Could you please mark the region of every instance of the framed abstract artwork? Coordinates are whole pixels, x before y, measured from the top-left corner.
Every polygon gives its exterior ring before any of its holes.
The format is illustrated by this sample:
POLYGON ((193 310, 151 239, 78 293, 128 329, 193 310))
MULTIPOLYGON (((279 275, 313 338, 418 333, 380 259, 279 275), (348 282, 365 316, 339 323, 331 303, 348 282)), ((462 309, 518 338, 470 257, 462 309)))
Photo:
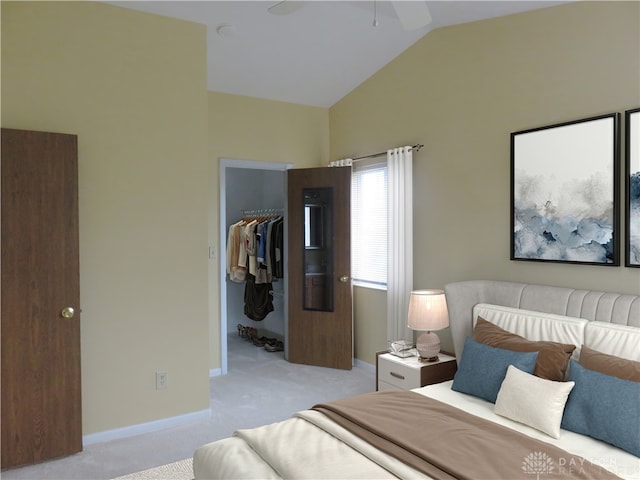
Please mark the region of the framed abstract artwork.
POLYGON ((625 265, 628 267, 636 267, 640 268, 640 108, 625 111, 625 152, 626 192, 625 199, 626 235, 625 239, 626 258, 625 265))
POLYGON ((620 264, 619 245, 619 166, 620 162, 619 139, 620 113, 604 115, 520 131, 511 133, 511 260, 519 260, 616 266, 620 264))

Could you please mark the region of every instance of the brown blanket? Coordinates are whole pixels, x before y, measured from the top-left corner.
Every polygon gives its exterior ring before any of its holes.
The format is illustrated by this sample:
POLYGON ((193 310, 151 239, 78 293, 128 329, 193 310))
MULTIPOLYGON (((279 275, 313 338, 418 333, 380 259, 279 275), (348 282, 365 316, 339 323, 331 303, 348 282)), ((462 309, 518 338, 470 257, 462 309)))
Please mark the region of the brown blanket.
POLYGON ((601 467, 552 445, 527 436, 521 433, 478 417, 446 404, 411 391, 387 390, 352 397, 325 404, 316 405, 313 409, 321 412, 343 427, 362 438, 381 450, 436 480, 463 479, 481 480, 516 479, 538 480, 547 478, 558 479, 615 479, 619 478, 601 467))

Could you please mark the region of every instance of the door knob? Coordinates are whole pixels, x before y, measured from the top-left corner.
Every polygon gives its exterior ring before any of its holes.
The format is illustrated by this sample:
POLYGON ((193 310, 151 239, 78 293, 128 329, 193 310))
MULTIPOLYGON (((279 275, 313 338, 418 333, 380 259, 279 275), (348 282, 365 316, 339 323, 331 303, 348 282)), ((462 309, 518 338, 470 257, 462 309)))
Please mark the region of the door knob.
POLYGON ((344 275, 339 278, 339 279, 341 282, 346 283, 349 281, 349 276, 345 275, 344 275))
POLYGON ((64 307, 61 312, 61 316, 68 319, 73 317, 75 312, 74 308, 72 307, 64 307))

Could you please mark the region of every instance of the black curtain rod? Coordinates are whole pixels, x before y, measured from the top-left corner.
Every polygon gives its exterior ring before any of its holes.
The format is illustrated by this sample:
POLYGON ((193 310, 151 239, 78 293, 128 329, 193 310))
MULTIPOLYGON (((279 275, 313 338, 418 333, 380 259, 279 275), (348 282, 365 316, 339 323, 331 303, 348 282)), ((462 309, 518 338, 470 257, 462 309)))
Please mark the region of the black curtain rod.
MULTIPOLYGON (((354 158, 353 157, 352 161, 355 161, 368 158, 372 158, 380 156, 387 155, 387 151, 383 152, 380 152, 373 154, 363 156, 354 158)), ((411 147, 412 150, 418 151, 425 145, 421 144, 416 144, 411 147)))

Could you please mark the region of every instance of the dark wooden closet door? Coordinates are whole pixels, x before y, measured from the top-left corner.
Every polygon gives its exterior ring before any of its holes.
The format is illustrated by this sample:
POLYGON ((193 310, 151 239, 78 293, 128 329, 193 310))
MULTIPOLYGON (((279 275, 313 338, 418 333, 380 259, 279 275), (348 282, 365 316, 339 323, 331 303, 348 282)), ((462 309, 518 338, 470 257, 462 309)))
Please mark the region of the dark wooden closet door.
POLYGON ((292 169, 287 171, 288 207, 288 339, 287 358, 289 362, 350 370, 353 362, 352 291, 350 261, 350 213, 351 169, 343 167, 331 168, 292 169))
POLYGON ((2 468, 25 465, 82 451, 80 360, 79 272, 77 177, 77 137, 73 135, 6 129, 2 128, 1 188, 2 213, 1 301, 1 390, 2 468))

